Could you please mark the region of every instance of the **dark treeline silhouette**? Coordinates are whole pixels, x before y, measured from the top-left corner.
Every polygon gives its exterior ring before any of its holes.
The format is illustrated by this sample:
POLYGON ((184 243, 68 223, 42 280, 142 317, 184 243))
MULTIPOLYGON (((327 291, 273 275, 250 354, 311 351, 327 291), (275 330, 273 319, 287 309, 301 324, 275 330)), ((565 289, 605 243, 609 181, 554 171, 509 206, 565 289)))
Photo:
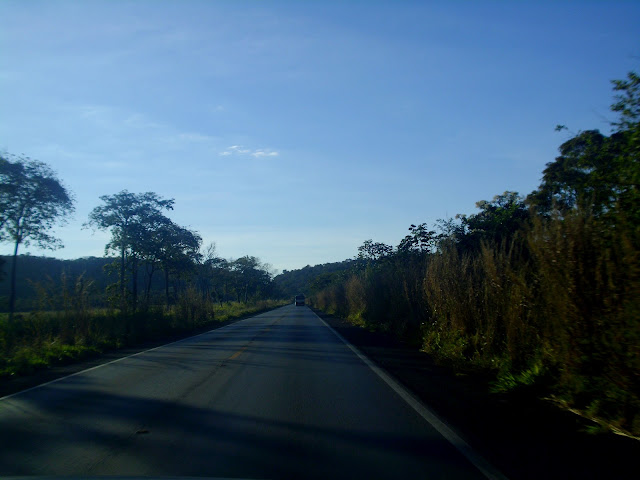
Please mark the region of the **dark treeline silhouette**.
MULTIPOLYGON (((20 266, 16 280, 16 290, 21 293, 16 300, 16 311, 31 311, 42 308, 55 309, 55 305, 48 307, 42 303, 47 301, 41 294, 46 291, 52 294, 61 287, 61 279, 65 278, 74 281, 82 277, 88 282, 92 282, 92 288, 91 305, 97 307, 107 307, 106 289, 112 281, 106 269, 115 259, 107 258, 89 257, 72 260, 63 260, 54 258, 28 255, 20 255, 18 261, 20 266)), ((0 311, 8 311, 8 299, 10 291, 10 283, 5 280, 0 279, 0 311)), ((5 260, 7 265, 12 257, 0 257, 0 260, 5 260)))
MULTIPOLYGON (((174 304, 180 292, 193 287, 204 297, 218 304, 235 301, 244 303, 271 298, 281 298, 289 295, 283 293, 277 282, 272 280, 271 268, 255 257, 247 256, 234 260, 215 256, 215 250, 210 245, 207 250, 214 255, 207 257, 203 254, 199 263, 190 267, 189 271, 171 277, 167 287, 163 274, 152 274, 155 266, 141 262, 138 269, 143 273, 137 277, 137 290, 144 293, 144 303, 138 306, 166 304, 168 290, 170 304, 174 304)), ((41 309, 54 310, 62 308, 60 293, 64 282, 71 283, 84 282, 89 290, 88 301, 91 307, 108 308, 114 300, 110 294, 114 285, 118 285, 116 268, 120 259, 104 257, 88 257, 70 260, 30 255, 18 255, 20 268, 16 280, 16 289, 20 294, 16 302, 16 312, 27 312, 41 309)), ((8 301, 10 286, 6 274, 0 281, 0 311, 8 312, 8 301)), ((0 263, 9 264, 11 257, 0 255, 0 263)), ((133 287, 128 282, 126 291, 131 292, 133 287)))
POLYGON ((359 249, 358 259, 349 271, 325 275, 311 298, 312 305, 372 329, 388 331, 457 368, 478 369, 495 374, 494 389, 554 398, 558 403, 606 422, 609 427, 640 436, 640 232, 640 76, 631 72, 626 80, 615 81, 616 102, 611 108, 620 114, 609 136, 593 130, 576 133, 559 147, 560 156, 546 165, 539 188, 525 197, 510 191, 476 204, 479 212, 436 223, 431 230, 426 224, 410 226, 408 235, 395 247, 367 240, 359 249))
MULTIPOLYGON (((188 289, 195 289, 205 300, 218 303, 236 301, 245 303, 278 296, 271 267, 252 256, 245 256, 234 260, 220 258, 216 253, 214 243, 202 251, 202 240, 198 233, 176 224, 163 213, 173 208, 174 199, 163 199, 153 192, 134 194, 125 190, 113 195, 100 196, 102 203, 91 211, 86 227, 109 230, 112 236, 105 248, 105 253, 117 256, 68 260, 17 254, 11 257, 1 257, 0 266, 12 265, 11 275, 0 275, 0 311, 27 311, 39 309, 59 310, 61 304, 59 290, 69 283, 81 282, 87 293, 88 304, 93 307, 118 307, 122 312, 148 309, 152 305, 163 304, 168 307, 176 303, 180 294, 188 289)), ((28 244, 24 217, 17 219, 18 233, 11 229, 11 208, 6 209, 7 220, 2 222, 3 240, 28 244)), ((3 204, 9 204, 18 188, 10 188, 13 182, 24 183, 24 179, 3 175, 3 204)), ((20 159, 13 163, 3 158, 2 168, 9 171, 27 161, 20 159)), ((53 247, 58 245, 56 240, 39 231, 39 238, 46 244, 53 247)), ((53 182, 58 182, 53 173, 40 162, 34 162, 40 170, 51 176, 53 182)), ((35 211, 30 222, 35 223, 42 214, 35 211)), ((31 237, 36 238, 36 233, 32 232, 31 237)))
POLYGON ((302 269, 292 270, 285 270, 279 275, 274 278, 274 283, 279 293, 286 298, 292 298, 296 295, 301 293, 306 295, 319 290, 327 284, 327 282, 332 281, 339 272, 348 273, 355 264, 355 260, 346 260, 342 262, 329 263, 313 266, 308 265, 302 269))

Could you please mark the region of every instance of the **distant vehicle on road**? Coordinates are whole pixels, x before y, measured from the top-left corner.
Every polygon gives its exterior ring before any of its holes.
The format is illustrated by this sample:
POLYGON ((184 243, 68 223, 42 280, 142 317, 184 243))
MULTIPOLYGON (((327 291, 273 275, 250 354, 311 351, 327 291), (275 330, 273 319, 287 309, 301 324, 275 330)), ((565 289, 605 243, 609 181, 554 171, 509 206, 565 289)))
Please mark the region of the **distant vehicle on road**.
POLYGON ((295 301, 294 299, 295 306, 304 306, 305 304, 305 296, 301 294, 295 296, 295 301))

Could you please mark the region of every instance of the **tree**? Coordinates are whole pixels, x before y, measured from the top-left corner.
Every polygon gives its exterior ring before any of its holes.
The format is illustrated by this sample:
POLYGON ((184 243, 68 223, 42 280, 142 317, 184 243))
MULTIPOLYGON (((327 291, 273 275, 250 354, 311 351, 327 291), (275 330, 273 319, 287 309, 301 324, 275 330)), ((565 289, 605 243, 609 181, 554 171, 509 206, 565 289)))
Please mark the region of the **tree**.
POLYGON ((620 128, 619 134, 625 141, 617 163, 621 187, 622 191, 619 198, 619 210, 633 213, 631 220, 636 225, 640 225, 640 210, 638 206, 640 199, 640 75, 634 72, 630 72, 625 80, 613 80, 614 90, 619 93, 616 97, 617 102, 611 106, 612 110, 621 114, 618 122, 612 122, 612 126, 620 128))
POLYGON ((612 122, 612 125, 619 127, 622 130, 637 130, 640 118, 640 76, 635 72, 629 72, 627 76, 627 80, 613 80, 614 91, 621 92, 615 96, 616 102, 611 107, 612 111, 620 113, 620 120, 616 122, 612 122))
POLYGON ((216 302, 221 305, 226 298, 229 284, 232 283, 231 277, 232 277, 230 262, 223 258, 219 257, 217 253, 216 244, 212 241, 204 250, 199 267, 199 273, 198 278, 204 296, 209 297, 213 296, 216 302))
POLYGON ((127 260, 129 260, 133 277, 133 306, 135 307, 137 288, 137 269, 138 261, 143 252, 147 234, 154 224, 162 223, 164 216, 162 210, 173 210, 174 199, 163 199, 154 192, 135 194, 124 190, 114 195, 105 195, 100 197, 104 204, 94 208, 89 215, 89 220, 85 225, 103 230, 112 229, 112 238, 105 248, 105 252, 116 251, 120 254, 120 275, 119 286, 121 301, 126 299, 125 293, 127 260))
POLYGON ((554 161, 547 164, 540 187, 527 197, 527 203, 535 207, 538 212, 544 215, 555 213, 562 215, 573 209, 582 209, 613 224, 623 217, 637 225, 640 221, 640 209, 636 208, 640 200, 640 76, 631 71, 626 80, 613 80, 614 90, 620 93, 615 96, 616 102, 611 107, 613 111, 620 113, 620 119, 611 123, 617 130, 608 136, 601 133, 597 130, 590 130, 578 133, 559 147, 560 155, 554 161))
POLYGON ((464 248, 470 249, 479 248, 481 240, 497 242, 509 241, 528 219, 530 215, 523 198, 516 192, 506 191, 502 194, 497 195, 490 201, 483 200, 476 203, 476 208, 481 209, 479 213, 471 215, 456 215, 461 221, 461 228, 457 233, 462 236, 458 240, 460 245, 464 248))
POLYGON ((536 207, 539 213, 547 214, 553 211, 562 213, 578 207, 591 209, 597 216, 610 210, 617 200, 623 188, 620 181, 620 161, 626 141, 625 135, 617 133, 609 137, 602 134, 597 130, 589 130, 580 133, 564 143, 559 147, 560 155, 552 162, 548 163, 543 171, 543 180, 539 188, 528 196, 527 203, 536 207))
POLYGON ((364 260, 368 262, 381 260, 382 258, 390 256, 393 252, 393 247, 380 242, 374 242, 370 239, 365 241, 364 241, 362 246, 358 247, 358 260, 364 260))
POLYGON ((266 292, 271 284, 271 274, 267 265, 263 265, 258 258, 251 256, 244 256, 232 262, 230 266, 235 278, 235 288, 238 301, 248 302, 249 297, 257 297, 266 292))
POLYGON ((432 230, 428 230, 426 222, 416 226, 413 223, 409 228, 410 234, 406 236, 400 243, 397 250, 402 253, 427 253, 432 251, 436 245, 438 237, 436 232, 432 230))
POLYGON ((18 157, 13 161, 0 156, 0 240, 12 242, 14 246, 11 269, 9 307, 10 317, 12 321, 15 307, 17 259, 20 244, 27 246, 32 242, 43 248, 55 249, 62 246, 61 241, 48 233, 56 223, 64 221, 65 216, 74 211, 72 194, 68 191, 57 177, 56 173, 45 163, 28 158, 18 157))
POLYGON ((221 306, 224 300, 229 300, 229 295, 233 281, 231 267, 231 263, 229 260, 216 256, 215 258, 208 260, 206 264, 211 274, 213 293, 217 301, 221 306))
POLYGON ((177 225, 169 220, 161 225, 159 229, 155 232, 153 248, 149 253, 149 259, 158 261, 162 267, 165 277, 165 294, 167 306, 170 302, 169 291, 169 278, 172 273, 181 273, 194 268, 200 257, 199 251, 202 241, 201 237, 195 232, 183 227, 177 225))

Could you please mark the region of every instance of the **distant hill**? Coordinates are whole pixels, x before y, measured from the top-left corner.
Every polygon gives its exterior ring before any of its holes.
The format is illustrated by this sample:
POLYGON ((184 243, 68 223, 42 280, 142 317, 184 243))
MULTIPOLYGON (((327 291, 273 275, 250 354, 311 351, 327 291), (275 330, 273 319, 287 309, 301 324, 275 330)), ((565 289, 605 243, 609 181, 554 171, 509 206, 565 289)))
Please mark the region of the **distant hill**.
POLYGON ((328 279, 330 276, 339 272, 346 272, 352 269, 356 265, 356 260, 349 259, 341 262, 327 263, 314 266, 307 266, 301 269, 289 271, 285 270, 279 275, 274 278, 274 282, 277 286, 279 291, 286 297, 292 297, 300 293, 307 295, 312 293, 323 279, 328 279))

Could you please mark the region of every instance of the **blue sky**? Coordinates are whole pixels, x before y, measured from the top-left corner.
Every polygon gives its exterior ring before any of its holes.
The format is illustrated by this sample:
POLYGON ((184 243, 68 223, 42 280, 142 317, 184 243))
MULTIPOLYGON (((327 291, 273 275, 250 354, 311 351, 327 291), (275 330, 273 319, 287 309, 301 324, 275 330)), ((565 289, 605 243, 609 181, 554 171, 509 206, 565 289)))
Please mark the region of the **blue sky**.
POLYGON ((279 270, 348 259, 367 238, 397 246, 409 225, 476 211, 474 203, 511 189, 525 195, 538 186, 542 170, 569 134, 554 132, 555 124, 566 124, 572 132, 595 128, 610 131, 611 79, 622 78, 640 64, 640 2, 334 1, 4 1, 0 2, 0 150, 47 162, 77 197, 75 218, 56 231, 66 248, 50 253, 31 247, 21 251, 67 258, 102 254, 109 234, 81 229, 90 210, 99 204, 98 196, 122 191, 152 191, 176 201, 171 219, 200 233, 205 243, 216 242, 219 254, 227 259, 253 254, 279 270))

